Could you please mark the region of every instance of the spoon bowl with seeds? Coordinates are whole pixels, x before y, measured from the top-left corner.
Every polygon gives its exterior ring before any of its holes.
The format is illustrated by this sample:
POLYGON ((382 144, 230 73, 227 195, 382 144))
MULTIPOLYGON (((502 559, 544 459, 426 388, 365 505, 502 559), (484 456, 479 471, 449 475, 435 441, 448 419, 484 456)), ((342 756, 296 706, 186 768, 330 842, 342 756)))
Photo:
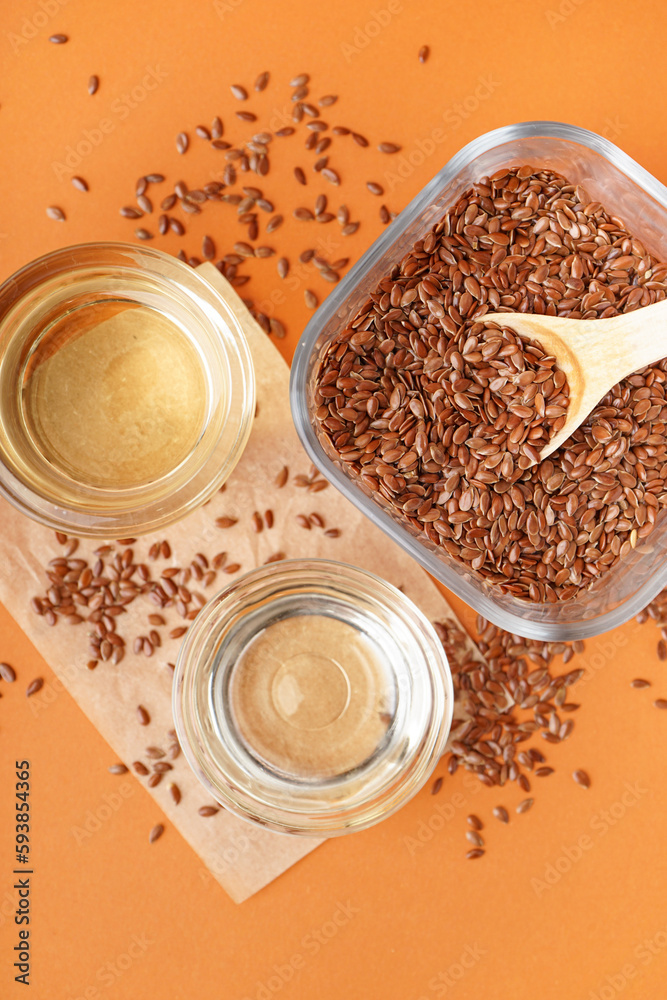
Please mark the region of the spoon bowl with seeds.
POLYGON ((505 312, 490 313, 483 317, 484 323, 492 321, 536 342, 550 355, 555 356, 557 365, 567 376, 569 388, 569 402, 564 425, 540 451, 540 461, 545 460, 571 436, 613 386, 632 373, 667 357, 667 299, 634 311, 605 319, 585 320, 564 318, 545 315, 505 312))

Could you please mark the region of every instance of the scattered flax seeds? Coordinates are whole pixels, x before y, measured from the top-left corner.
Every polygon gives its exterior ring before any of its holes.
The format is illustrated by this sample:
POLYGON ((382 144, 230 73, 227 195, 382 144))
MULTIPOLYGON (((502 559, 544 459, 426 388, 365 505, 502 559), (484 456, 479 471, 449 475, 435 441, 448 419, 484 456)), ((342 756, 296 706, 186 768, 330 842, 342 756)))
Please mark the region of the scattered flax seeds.
MULTIPOLYGON (((172 233, 185 237, 188 227, 187 216, 201 214, 209 201, 222 202, 236 212, 238 223, 244 227, 247 238, 232 242, 233 253, 222 253, 218 259, 204 251, 203 258, 212 261, 234 287, 240 288, 251 280, 251 274, 245 272, 249 262, 278 253, 274 246, 255 246, 263 227, 266 236, 272 235, 285 221, 286 214, 275 213, 264 225, 261 214, 274 212, 274 203, 259 184, 269 174, 276 140, 301 134, 307 154, 316 157, 311 167, 327 183, 339 188, 344 180, 334 162, 337 137, 350 135, 361 148, 369 146, 368 138, 344 126, 330 124, 319 117, 320 109, 331 108, 339 102, 336 94, 325 94, 312 103, 307 99, 311 88, 309 80, 293 88, 291 95, 293 124, 274 131, 260 121, 261 116, 247 110, 234 112, 235 117, 245 122, 257 122, 254 136, 237 141, 226 133, 219 115, 214 118, 210 127, 204 124, 194 126, 195 135, 210 145, 217 167, 216 180, 210 180, 198 187, 192 187, 182 180, 174 182, 173 190, 160 199, 162 211, 155 231, 142 226, 134 231, 138 240, 149 240, 172 233), (253 172, 259 178, 256 185, 243 184, 253 172)), ((303 205, 292 209, 299 221, 316 221, 324 225, 339 219, 342 237, 351 237, 359 230, 360 222, 350 220, 347 206, 326 208, 326 196, 319 195, 315 213, 303 205)), ((350 263, 346 256, 333 265, 313 249, 313 263, 323 281, 334 285, 341 279, 340 271, 350 263)), ((244 301, 263 330, 279 340, 285 335, 285 326, 277 317, 267 315, 247 297, 244 301)), ((162 183, 166 178, 161 173, 142 177, 136 190, 137 198, 144 195, 148 183, 162 183)), ((255 79, 254 92, 261 92, 272 82, 266 70, 255 79)), ((239 101, 249 101, 248 89, 240 84, 232 84, 231 93, 239 101)), ((194 268, 202 259, 181 249, 176 256, 194 268)), ((308 184, 308 167, 293 167, 296 180, 303 185, 308 184)), ((189 146, 188 132, 184 131, 177 136, 177 150, 182 154, 189 146)), ((278 260, 278 274, 285 279, 289 269, 289 259, 283 256, 278 260)), ((401 147, 395 143, 381 143, 378 148, 385 152, 397 152, 401 147)), ((144 212, 121 209, 122 215, 140 219, 144 212)), ((384 223, 390 221, 394 214, 384 205, 381 211, 384 223)), ((382 186, 370 181, 369 190, 380 194, 382 186)), ((312 299, 308 298, 307 307, 313 309, 312 299)), ((306 78, 308 74, 299 74, 295 79, 306 78)))
POLYGON ((11 665, 5 662, 0 662, 0 678, 7 683, 13 683, 16 679, 16 671, 11 665))
POLYGON ((584 671, 574 670, 559 674, 550 672, 551 663, 560 655, 566 663, 575 653, 568 643, 545 643, 514 636, 477 617, 477 644, 485 659, 485 665, 463 658, 460 653, 462 637, 459 630, 436 623, 436 628, 446 651, 452 670, 456 699, 469 716, 468 722, 454 722, 448 770, 453 774, 461 764, 476 774, 483 784, 493 786, 515 781, 535 764, 544 764, 544 755, 534 746, 521 755, 519 746, 538 732, 549 742, 558 742, 569 737, 571 730, 563 731, 557 705, 564 703, 569 687, 579 679, 584 671))

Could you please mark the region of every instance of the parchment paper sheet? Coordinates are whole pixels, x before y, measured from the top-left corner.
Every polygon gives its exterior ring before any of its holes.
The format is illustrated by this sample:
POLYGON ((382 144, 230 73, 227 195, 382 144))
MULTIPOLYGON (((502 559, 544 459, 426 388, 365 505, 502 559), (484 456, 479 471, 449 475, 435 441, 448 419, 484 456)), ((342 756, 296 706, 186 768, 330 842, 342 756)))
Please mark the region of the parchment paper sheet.
MULTIPOLYGON (((316 493, 294 485, 294 475, 310 475, 310 463, 299 442, 290 416, 287 365, 232 289, 211 264, 203 264, 199 270, 229 301, 242 323, 251 346, 257 381, 258 413, 248 445, 225 490, 204 507, 164 532, 172 548, 172 558, 148 564, 155 579, 167 565, 188 566, 198 551, 210 557, 221 550, 229 552, 228 563, 240 563, 242 572, 264 563, 273 554, 280 551, 291 557, 323 557, 346 561, 370 570, 403 589, 429 618, 460 629, 463 658, 480 658, 478 651, 433 583, 414 562, 331 486, 316 493), (321 528, 304 529, 296 523, 297 514, 320 513, 327 528, 340 528, 340 538, 327 538, 321 528), (252 529, 252 513, 273 509, 275 526, 256 534, 252 529), (239 519, 237 524, 225 530, 215 527, 215 518, 225 515, 239 519), (284 465, 289 469, 289 481, 281 490, 274 485, 275 476, 284 465)), ((161 611, 145 595, 131 603, 117 625, 128 644, 125 659, 117 666, 102 661, 94 671, 88 670, 88 625, 71 626, 61 619, 53 628, 30 609, 30 598, 45 591, 44 563, 63 552, 51 531, 34 523, 0 500, 0 598, 116 754, 127 765, 138 759, 150 766, 143 750, 149 745, 168 746, 167 731, 173 727, 170 702, 172 673, 165 664, 176 659, 179 641, 168 639, 168 629, 184 623, 173 607, 162 610, 168 626, 159 628, 163 643, 150 658, 131 652, 135 636, 149 632, 148 614, 161 611), (152 716, 148 727, 137 724, 136 705, 143 704, 152 716)), ((181 755, 157 788, 148 789, 173 825, 186 838, 206 868, 237 903, 248 898, 317 846, 321 841, 280 835, 256 828, 223 810, 210 819, 198 816, 198 807, 211 801, 181 755), (181 788, 182 802, 176 807, 167 790, 171 779, 181 788)), ((135 562, 144 561, 156 536, 144 536, 134 544, 135 562)), ((93 561, 98 541, 82 540, 75 557, 93 561)), ((220 573, 206 593, 207 599, 236 577, 220 573)), ((188 586, 195 592, 202 586, 193 579, 188 586)))

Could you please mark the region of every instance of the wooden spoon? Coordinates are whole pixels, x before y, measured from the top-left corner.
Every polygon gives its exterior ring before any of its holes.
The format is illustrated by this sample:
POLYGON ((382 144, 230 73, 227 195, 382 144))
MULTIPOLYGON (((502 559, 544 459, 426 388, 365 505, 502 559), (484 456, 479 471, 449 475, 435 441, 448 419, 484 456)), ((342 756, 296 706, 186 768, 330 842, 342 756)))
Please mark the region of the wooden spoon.
POLYGON ((486 314, 481 322, 492 321, 521 335, 535 340, 549 354, 555 356, 558 365, 566 374, 569 385, 569 403, 564 426, 540 452, 540 461, 544 460, 567 440, 614 385, 633 372, 667 357, 667 299, 629 313, 599 320, 579 320, 544 315, 507 312, 486 314))

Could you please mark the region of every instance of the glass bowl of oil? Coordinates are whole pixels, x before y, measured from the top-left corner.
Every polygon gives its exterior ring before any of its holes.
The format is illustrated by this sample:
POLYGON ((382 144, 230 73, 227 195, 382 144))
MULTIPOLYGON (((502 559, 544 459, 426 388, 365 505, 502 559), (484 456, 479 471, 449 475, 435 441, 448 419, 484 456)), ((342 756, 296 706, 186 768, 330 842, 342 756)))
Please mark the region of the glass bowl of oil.
POLYGON ((0 287, 0 494, 28 516, 60 532, 108 538, 152 532, 177 520, 206 501, 227 480, 249 437, 255 408, 255 383, 251 356, 241 325, 225 300, 199 273, 163 252, 117 243, 98 243, 61 249, 28 264, 0 287))
POLYGON ((178 737, 187 761, 206 790, 228 810, 249 821, 285 834, 330 837, 365 829, 394 813, 424 786, 445 749, 452 719, 454 692, 448 660, 433 626, 404 594, 379 577, 351 565, 320 559, 294 559, 268 564, 244 574, 211 600, 191 625, 178 654, 171 703, 178 737))

